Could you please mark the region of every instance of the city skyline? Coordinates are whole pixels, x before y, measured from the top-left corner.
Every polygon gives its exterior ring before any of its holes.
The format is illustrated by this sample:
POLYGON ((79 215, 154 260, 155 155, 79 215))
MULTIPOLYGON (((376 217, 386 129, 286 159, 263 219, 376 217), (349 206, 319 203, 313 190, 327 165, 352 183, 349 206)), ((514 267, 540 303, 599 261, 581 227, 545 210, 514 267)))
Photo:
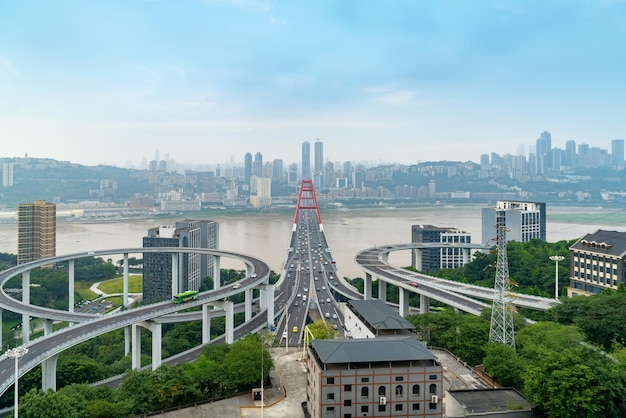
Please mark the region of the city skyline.
POLYGON ((626 3, 613 1, 572 1, 508 3, 497 1, 394 2, 340 3, 324 1, 304 5, 283 1, 247 0, 127 1, 93 2, 77 7, 68 1, 50 3, 31 0, 0 4, 0 135, 3 139, 3 156, 51 158, 93 165, 139 166, 156 148, 182 164, 209 164, 243 160, 245 152, 260 152, 268 158, 299 162, 302 142, 321 138, 327 145, 327 160, 411 163, 446 160, 478 162, 482 153, 514 154, 519 145, 532 146, 542 131, 552 132, 552 147, 563 147, 568 140, 609 149, 612 140, 625 137, 622 120, 624 89, 621 50, 626 34, 621 23, 626 15, 626 3))

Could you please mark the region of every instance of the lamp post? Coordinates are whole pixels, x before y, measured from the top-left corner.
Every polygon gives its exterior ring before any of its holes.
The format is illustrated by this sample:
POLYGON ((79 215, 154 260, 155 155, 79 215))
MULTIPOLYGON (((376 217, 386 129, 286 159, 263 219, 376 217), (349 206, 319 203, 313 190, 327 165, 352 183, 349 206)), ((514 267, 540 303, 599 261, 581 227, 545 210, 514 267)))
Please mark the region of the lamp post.
POLYGON ((558 276, 559 262, 563 260, 564 260, 565 257, 556 255, 554 256, 550 256, 549 259, 555 262, 555 299, 558 300, 559 296, 558 276))
POLYGON ((15 359, 15 373, 14 378, 15 382, 14 397, 14 417, 17 418, 18 416, 18 360, 22 357, 28 353, 28 349, 22 346, 7 350, 5 354, 9 357, 15 359))

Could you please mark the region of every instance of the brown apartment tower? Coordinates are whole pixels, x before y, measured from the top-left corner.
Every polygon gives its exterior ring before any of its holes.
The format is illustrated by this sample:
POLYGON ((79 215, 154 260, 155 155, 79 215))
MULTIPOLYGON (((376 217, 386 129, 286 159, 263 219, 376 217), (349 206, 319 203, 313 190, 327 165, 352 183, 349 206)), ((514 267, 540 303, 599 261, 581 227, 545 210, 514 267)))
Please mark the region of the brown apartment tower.
POLYGON ((22 264, 28 262, 44 258, 56 256, 56 205, 40 200, 33 203, 19 204, 18 209, 18 264, 22 264))

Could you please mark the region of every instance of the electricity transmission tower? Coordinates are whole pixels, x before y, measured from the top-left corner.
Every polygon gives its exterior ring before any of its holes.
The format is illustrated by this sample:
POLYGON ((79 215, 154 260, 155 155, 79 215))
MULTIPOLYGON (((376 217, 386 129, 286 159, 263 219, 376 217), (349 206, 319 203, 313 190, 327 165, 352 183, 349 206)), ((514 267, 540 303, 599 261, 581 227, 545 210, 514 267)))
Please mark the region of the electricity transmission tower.
POLYGON ((515 349, 515 340, 513 318, 513 312, 514 308, 511 302, 510 289, 510 281, 508 268, 506 230, 504 212, 498 212, 496 216, 497 240, 497 257, 496 274, 494 287, 495 295, 492 306, 491 322, 489 340, 495 342, 506 345, 515 349))

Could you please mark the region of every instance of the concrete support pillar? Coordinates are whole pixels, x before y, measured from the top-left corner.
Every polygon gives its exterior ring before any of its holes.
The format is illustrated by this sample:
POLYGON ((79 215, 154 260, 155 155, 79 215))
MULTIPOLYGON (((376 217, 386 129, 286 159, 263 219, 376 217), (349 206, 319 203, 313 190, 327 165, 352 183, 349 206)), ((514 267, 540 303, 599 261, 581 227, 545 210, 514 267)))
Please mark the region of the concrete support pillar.
POLYGON ((387 264, 388 264, 388 259, 389 253, 385 253, 381 255, 381 261, 387 264))
POLYGON ((463 265, 469 263, 471 255, 471 250, 468 248, 463 248, 462 251, 462 261, 463 265))
POLYGON ((47 319, 43 319, 44 336, 47 336, 52 333, 53 329, 53 320, 47 319))
POLYGON ((418 271, 422 271, 423 269, 422 256, 423 252, 422 249, 415 249, 415 269, 418 271))
POLYGON ((399 315, 403 317, 406 317, 408 313, 409 302, 409 298, 410 292, 400 287, 398 288, 399 292, 399 315))
POLYGON ((249 321, 252 317, 252 305, 253 293, 252 289, 246 289, 244 293, 245 293, 245 322, 249 321))
POLYGON ((220 268, 221 256, 214 255, 213 258, 213 276, 214 290, 220 289, 221 285, 221 270, 220 268))
POLYGON ((130 328, 131 327, 128 326, 124 327, 124 355, 127 356, 130 352, 130 344, 131 340, 130 335, 130 328))
POLYGON ((172 255, 172 273, 171 277, 172 277, 171 281, 172 287, 172 296, 176 295, 181 292, 179 285, 179 254, 175 252, 172 255))
POLYGON ((379 278, 378 281, 378 299, 383 301, 386 302, 387 300, 387 282, 384 281, 379 278))
POLYGON ((69 273, 68 282, 69 280, 68 289, 68 312, 74 312, 75 298, 75 277, 74 272, 75 260, 69 260, 69 270, 68 275, 69 273))
MULTIPOLYGON (((30 271, 26 271, 22 273, 22 302, 30 305, 30 271)), ((29 342, 30 330, 30 318, 29 314, 22 314, 22 345, 29 342)))
POLYGON ((160 323, 146 321, 145 321, 132 325, 132 369, 141 369, 141 336, 140 327, 150 330, 152 333, 152 370, 156 370, 161 364, 162 353, 161 352, 162 328, 160 323))
POLYGON ((274 289, 274 285, 266 284, 262 284, 258 286, 261 290, 260 299, 260 310, 267 309, 267 325, 268 329, 274 326, 274 289))
POLYGON ((234 303, 230 301, 221 301, 219 302, 214 302, 215 305, 221 307, 225 309, 225 342, 228 344, 232 344, 234 341, 234 303))
POLYGON ((430 298, 422 294, 420 294, 420 314, 424 314, 429 313, 430 309, 430 298))
POLYGON ((367 273, 365 274, 364 285, 364 300, 371 300, 372 298, 372 278, 371 274, 367 273))
POLYGON ((128 253, 124 253, 123 256, 123 307, 129 307, 128 297, 129 298, 128 294, 129 290, 128 291, 129 285, 128 281, 129 279, 129 266, 128 253))
POLYGON ((50 389, 56 392, 56 369, 58 357, 58 354, 56 354, 42 362, 42 389, 44 392, 50 389))
POLYGON ((202 344, 208 344, 211 339, 210 331, 211 325, 211 318, 210 313, 212 306, 207 304, 202 305, 202 344))

